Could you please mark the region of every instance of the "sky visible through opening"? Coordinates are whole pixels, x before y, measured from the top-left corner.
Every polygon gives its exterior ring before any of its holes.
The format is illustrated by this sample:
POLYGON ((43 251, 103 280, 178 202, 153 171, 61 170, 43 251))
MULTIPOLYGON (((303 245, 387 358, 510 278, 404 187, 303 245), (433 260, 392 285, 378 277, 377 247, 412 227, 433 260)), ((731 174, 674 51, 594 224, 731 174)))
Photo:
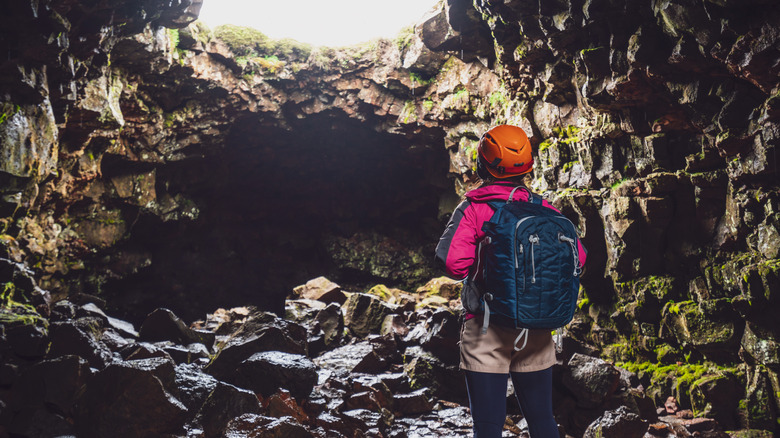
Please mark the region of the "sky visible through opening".
POLYGON ((224 24, 232 24, 252 27, 273 38, 290 38, 317 46, 328 46, 335 47, 357 44, 379 37, 391 38, 397 35, 404 27, 418 23, 424 14, 435 6, 438 0, 204 0, 199 18, 211 28, 224 24))

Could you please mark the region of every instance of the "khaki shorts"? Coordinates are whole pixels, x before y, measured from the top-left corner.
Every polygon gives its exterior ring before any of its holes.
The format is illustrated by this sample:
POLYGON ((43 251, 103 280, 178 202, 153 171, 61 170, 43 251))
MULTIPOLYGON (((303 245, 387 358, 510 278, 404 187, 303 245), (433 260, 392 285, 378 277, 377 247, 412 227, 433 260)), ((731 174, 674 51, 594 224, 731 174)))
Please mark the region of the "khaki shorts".
POLYGON ((556 363, 555 347, 550 330, 529 330, 526 347, 519 351, 514 351, 514 343, 522 329, 516 329, 501 327, 490 323, 487 331, 484 335, 480 333, 482 326, 482 316, 479 315, 465 321, 462 327, 460 345, 460 368, 464 370, 491 373, 532 372, 547 369, 556 363))

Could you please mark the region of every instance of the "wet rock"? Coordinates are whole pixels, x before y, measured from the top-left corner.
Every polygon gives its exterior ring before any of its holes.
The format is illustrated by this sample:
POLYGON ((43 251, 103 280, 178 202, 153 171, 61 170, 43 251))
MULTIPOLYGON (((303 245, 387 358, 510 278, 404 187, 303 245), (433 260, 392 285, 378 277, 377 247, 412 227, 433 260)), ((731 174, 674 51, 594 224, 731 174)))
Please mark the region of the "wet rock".
POLYGON ((263 416, 252 414, 245 414, 230 421, 226 428, 223 436, 227 438, 308 438, 313 436, 311 432, 305 427, 289 417, 276 418, 263 416))
POLYGON ((366 432, 370 432, 373 428, 378 432, 386 430, 389 425, 391 425, 394 419, 393 414, 384 408, 380 412, 376 412, 365 409, 354 409, 342 412, 341 417, 349 427, 366 432))
POLYGON ((327 352, 314 359, 314 363, 321 368, 349 373, 368 355, 373 354, 373 348, 369 342, 363 341, 357 343, 346 345, 327 352))
POLYGON ((383 284, 377 284, 366 292, 369 294, 378 296, 381 300, 392 307, 397 306, 399 311, 413 311, 418 301, 416 296, 397 288, 390 288, 383 284))
MULTIPOLYGON (((131 361, 111 364, 93 376, 88 383, 79 405, 77 420, 79 436, 90 437, 102 437, 106 436, 127 437, 147 436, 180 433, 186 417, 187 408, 167 391, 157 374, 166 367, 159 362, 131 361)), ((170 377, 163 376, 167 381, 170 377)))
POLYGON ((161 358, 173 361, 170 355, 163 349, 155 345, 144 342, 132 343, 121 348, 119 352, 125 360, 134 360, 154 358, 161 358))
POLYGON ((393 399, 396 413, 403 416, 421 414, 429 412, 433 409, 433 404, 430 398, 429 389, 423 388, 407 394, 394 394, 393 399))
POLYGON ((276 351, 269 351, 254 354, 239 364, 235 372, 235 376, 228 379, 240 386, 268 396, 274 393, 277 389, 282 388, 289 390, 295 399, 304 399, 309 395, 317 381, 317 375, 314 363, 305 356, 276 351))
POLYGON ((202 427, 207 437, 210 436, 221 436, 230 422, 232 420, 245 414, 254 414, 259 415, 262 410, 258 400, 254 393, 223 382, 218 382, 215 389, 210 393, 197 415, 196 420, 202 427))
POLYGON ((734 395, 739 393, 741 389, 738 384, 737 378, 729 373, 706 376, 692 383, 690 388, 691 406, 696 413, 700 416, 711 418, 717 418, 719 421, 719 425, 727 430, 737 429, 736 416, 738 401, 734 395))
POLYGON ((629 411, 623 407, 619 407, 617 410, 607 412, 588 427, 582 438, 642 438, 648 429, 648 423, 636 414, 629 411))
POLYGON ((324 344, 326 348, 331 348, 338 345, 341 341, 344 330, 344 318, 339 305, 333 303, 319 311, 315 317, 315 321, 317 322, 320 329, 323 333, 324 339, 324 344))
POLYGON ((49 347, 49 331, 44 327, 39 326, 36 324, 20 324, 5 328, 5 338, 9 345, 16 355, 25 358, 40 358, 47 354, 49 347))
POLYGON ((564 373, 562 382, 574 395, 578 403, 584 407, 595 407, 604 402, 617 389, 620 378, 619 372, 610 364, 600 359, 582 355, 576 353, 570 360, 567 365, 568 372, 564 373))
POLYGON ((92 335, 79 328, 75 323, 70 322, 54 323, 51 329, 51 345, 48 357, 54 358, 67 355, 75 355, 84 358, 89 362, 90 366, 98 369, 102 369, 113 360, 113 355, 109 349, 92 335))
MULTIPOLYGON (((14 105, 9 102, 2 102, 2 112, 4 119, 9 116, 0 126, 0 170, 9 174, 21 177, 42 177, 47 175, 57 166, 58 158, 58 132, 49 98, 44 96, 37 105, 14 105)), ((31 72, 39 83, 40 90, 47 90, 46 70, 31 72)))
POLYGON ((37 437, 51 437, 76 436, 76 431, 72 423, 67 419, 61 415, 40 407, 34 410, 23 412, 15 417, 11 422, 7 423, 7 432, 11 432, 12 436, 37 437))
POLYGON ((120 335, 119 333, 112 329, 106 329, 101 335, 100 340, 103 344, 107 346, 112 352, 119 352, 125 348, 135 343, 134 341, 126 338, 120 335))
POLYGON ((7 423, 11 432, 27 436, 53 436, 56 432, 70 434, 74 433, 72 425, 63 416, 71 417, 74 413, 74 408, 83 387, 91 375, 91 371, 86 361, 75 356, 66 356, 57 359, 40 362, 23 371, 11 388, 8 406, 0 409, 0 415, 7 423))
POLYGON ((676 399, 676 398, 671 396, 669 397, 668 397, 663 407, 665 413, 669 415, 674 415, 680 409, 676 399))
POLYGON ((267 399, 263 400, 261 404, 265 409, 267 415, 275 418, 288 417, 294 418, 298 422, 304 424, 309 424, 309 417, 307 413, 291 395, 288 391, 281 389, 276 392, 267 399))
POLYGON ((207 364, 210 358, 210 354, 206 346, 200 343, 193 343, 185 346, 169 344, 171 345, 161 345, 162 350, 169 354, 170 357, 177 363, 190 363, 197 362, 201 360, 205 360, 207 364))
POLYGON ((420 344, 425 350, 429 351, 446 364, 451 365, 457 365, 459 362, 459 349, 458 345, 460 338, 461 323, 459 317, 448 309, 437 309, 432 316, 425 324, 426 328, 426 335, 421 339, 420 344))
POLYGON ((280 320, 271 314, 264 313, 249 318, 218 353, 205 370, 219 379, 226 380, 235 372, 241 362, 258 352, 271 351, 279 351, 292 354, 305 355, 307 350, 306 345, 306 329, 299 325, 280 320))
POLYGON ((198 411, 208 397, 216 387, 218 382, 214 377, 201 371, 198 366, 191 364, 180 364, 175 366, 175 374, 174 383, 177 390, 179 400, 183 403, 193 416, 198 411))
POLYGON ((161 308, 153 311, 144 321, 140 329, 139 336, 140 340, 149 342, 166 341, 170 341, 179 344, 201 343, 210 349, 214 346, 215 335, 210 332, 193 330, 187 327, 185 323, 168 309, 161 308))
POLYGON ((386 316, 394 312, 394 309, 373 295, 360 293, 353 293, 343 305, 344 319, 345 324, 357 337, 364 337, 371 333, 379 333, 383 321, 386 316))
POLYGON ((744 350, 752 359, 755 363, 770 366, 776 366, 780 365, 780 345, 775 334, 771 331, 748 322, 741 342, 741 345, 744 350))
POLYGON ((711 360, 727 360, 733 356, 734 347, 738 345, 743 333, 743 323, 739 320, 721 316, 707 312, 703 304, 699 304, 692 301, 678 303, 667 304, 662 312, 663 316, 662 326, 665 330, 661 331, 660 336, 664 337, 670 331, 681 345, 690 345, 694 347, 711 360), (674 306, 675 312, 670 311, 671 306, 674 306))
POLYGON ((416 292, 419 294, 428 295, 439 295, 449 300, 458 299, 462 288, 462 282, 446 277, 439 277, 431 280, 424 285, 418 288, 416 292))
POLYGON ((326 304, 322 302, 309 299, 300 299, 296 300, 285 300, 285 319, 308 326, 316 312, 324 308, 326 304))
POLYGON ((321 301, 325 303, 332 303, 343 304, 347 298, 340 286, 324 277, 319 277, 309 281, 305 284, 294 288, 293 293, 301 298, 321 301))
POLYGON ((739 404, 739 423, 747 428, 753 429, 772 430, 775 422, 778 418, 778 414, 772 400, 772 386, 770 382, 769 371, 761 367, 757 367, 748 373, 747 386, 745 397, 739 404))
POLYGON ((403 316, 396 314, 387 315, 384 320, 380 329, 380 335, 384 336, 389 335, 398 336, 399 338, 403 338, 408 335, 409 329, 405 322, 403 316))
POLYGON ((411 388, 416 389, 429 388, 434 398, 463 403, 467 403, 465 388, 465 382, 462 372, 455 366, 447 365, 429 353, 416 346, 407 348, 404 352, 404 373, 408 376, 411 388))
POLYGON ((131 323, 115 318, 109 316, 94 303, 88 303, 76 309, 76 316, 97 316, 103 319, 106 325, 114 330, 123 336, 131 338, 138 338, 139 334, 131 323))

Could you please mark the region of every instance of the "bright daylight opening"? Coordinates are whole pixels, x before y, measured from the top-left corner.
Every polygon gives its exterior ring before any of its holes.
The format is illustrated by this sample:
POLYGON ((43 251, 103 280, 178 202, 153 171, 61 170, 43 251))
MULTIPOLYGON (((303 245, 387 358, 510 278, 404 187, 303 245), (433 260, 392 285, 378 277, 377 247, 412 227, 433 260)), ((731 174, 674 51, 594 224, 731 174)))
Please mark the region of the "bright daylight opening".
POLYGON ((272 38, 290 38, 317 46, 328 46, 335 47, 356 44, 380 37, 392 38, 403 28, 414 24, 440 0, 333 0, 329 1, 317 0, 204 0, 199 18, 211 28, 223 24, 231 24, 252 27, 272 38))

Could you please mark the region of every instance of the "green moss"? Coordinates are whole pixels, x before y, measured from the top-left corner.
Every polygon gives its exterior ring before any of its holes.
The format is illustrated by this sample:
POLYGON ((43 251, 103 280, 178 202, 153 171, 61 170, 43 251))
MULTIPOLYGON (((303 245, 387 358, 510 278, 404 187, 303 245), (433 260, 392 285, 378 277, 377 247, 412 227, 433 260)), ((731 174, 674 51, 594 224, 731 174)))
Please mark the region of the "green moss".
POLYGON ((566 172, 570 171, 573 166, 579 162, 577 161, 571 161, 563 164, 561 171, 566 172))
POLYGON ((417 111, 415 102, 411 100, 406 101, 400 115, 401 123, 408 124, 417 119, 417 111))
POLYGON ((24 296, 15 297, 20 293, 13 282, 7 282, 2 284, 2 292, 0 292, 0 324, 9 327, 19 325, 39 325, 45 327, 49 324, 35 309, 33 306, 25 302, 16 301, 16 299, 27 301, 24 296))
POLYGON ((497 92, 492 92, 489 96, 489 102, 492 107, 496 107, 497 106, 502 107, 506 105, 508 101, 505 93, 496 91, 497 92))
POLYGON ((418 84, 423 86, 428 85, 433 81, 433 78, 424 79, 426 78, 424 78, 420 75, 414 72, 410 72, 410 78, 413 84, 418 84))
POLYGON ((261 32, 253 28, 233 25, 222 25, 215 28, 213 33, 214 37, 224 42, 231 50, 235 55, 249 58, 256 57, 276 56, 283 59, 293 59, 304 60, 308 58, 312 52, 311 45, 303 43, 290 39, 281 39, 279 40, 271 39, 261 32))
POLYGON ((19 105, 15 105, 9 102, 4 102, 0 107, 0 126, 4 123, 9 119, 18 113, 21 109, 19 105))
POLYGON ((172 50, 178 48, 179 42, 180 44, 180 39, 179 30, 177 29, 168 29, 168 34, 172 50))
POLYGON ((602 50, 605 48, 601 46, 598 47, 582 49, 579 53, 581 58, 585 58, 583 57, 588 53, 594 52, 597 51, 602 50))
POLYGON ((611 190, 614 190, 629 179, 624 177, 613 183, 610 187, 611 190))
POLYGON ((411 43, 413 39, 414 35, 414 26, 409 26, 402 29, 396 37, 394 41, 399 50, 403 53, 407 49, 411 43))
POLYGON ((540 144, 538 150, 540 152, 544 151, 555 143, 553 141, 552 139, 544 139, 540 144))
POLYGON ((432 99, 425 99, 422 104, 424 109, 427 111, 425 112, 430 112, 433 108, 434 107, 434 103, 432 99))

